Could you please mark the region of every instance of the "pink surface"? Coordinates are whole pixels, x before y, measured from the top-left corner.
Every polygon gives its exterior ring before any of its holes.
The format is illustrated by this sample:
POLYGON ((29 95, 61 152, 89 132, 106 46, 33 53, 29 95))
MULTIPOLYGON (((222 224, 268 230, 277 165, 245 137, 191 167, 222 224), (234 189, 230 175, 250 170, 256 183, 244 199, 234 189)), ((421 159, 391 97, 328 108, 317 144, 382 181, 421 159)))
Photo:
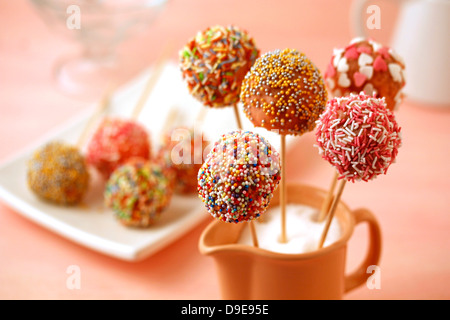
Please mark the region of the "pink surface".
MULTIPOLYGON (((450 228, 450 168, 448 160, 450 151, 450 108, 438 108, 405 100, 396 115, 403 132, 403 143, 396 162, 389 170, 388 174, 368 183, 347 184, 343 198, 350 208, 367 207, 378 217, 383 233, 383 250, 380 265, 381 289, 373 289, 363 286, 346 295, 347 299, 450 299, 450 238, 447 233, 450 228)), ((92 251, 69 241, 27 220, 4 204, 0 202, 0 299, 219 299, 220 295, 213 260, 200 255, 197 248, 198 238, 209 219, 169 246, 144 261, 136 263, 123 262, 92 251), (82 288, 70 291, 66 286, 67 268, 72 265, 80 266, 82 288)), ((351 37, 348 21, 349 1, 228 1, 226 6, 206 1, 171 1, 151 29, 120 45, 119 52, 124 64, 119 76, 124 83, 151 65, 158 52, 157 43, 170 36, 178 49, 198 30, 213 24, 235 24, 249 31, 263 52, 279 48, 290 47, 302 50, 324 72, 333 48, 347 43, 351 37)), ((28 1, 21 0, 0 2, 0 162, 23 149, 56 126, 90 107, 91 103, 65 96, 52 85, 51 67, 59 56, 74 49, 74 44, 52 33, 28 1)), ((289 182, 297 182, 327 188, 333 175, 331 167, 321 159, 313 145, 314 139, 311 133, 298 138, 295 145, 288 153, 287 170, 289 182)), ((348 269, 356 268, 366 245, 366 228, 359 226, 349 244, 348 269)), ((395 9, 385 2, 380 2, 383 22, 382 30, 375 30, 372 35, 382 42, 389 38, 383 30, 389 30, 395 17, 395 9)))

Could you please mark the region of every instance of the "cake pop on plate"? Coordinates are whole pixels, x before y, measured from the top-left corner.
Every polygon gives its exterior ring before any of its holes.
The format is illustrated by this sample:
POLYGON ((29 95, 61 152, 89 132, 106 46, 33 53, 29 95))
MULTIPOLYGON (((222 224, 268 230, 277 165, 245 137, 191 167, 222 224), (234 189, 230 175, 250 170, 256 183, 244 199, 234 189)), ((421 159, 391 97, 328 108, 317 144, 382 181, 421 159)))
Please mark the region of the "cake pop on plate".
POLYGON ((143 90, 138 98, 137 102, 132 111, 129 119, 122 119, 117 116, 111 116, 104 118, 91 138, 88 145, 87 152, 87 158, 89 163, 98 169, 106 180, 114 170, 129 159, 135 157, 139 157, 145 159, 150 159, 151 155, 151 151, 150 134, 138 121, 139 116, 146 105, 149 97, 153 91, 163 70, 171 51, 172 45, 170 40, 163 47, 162 51, 153 65, 153 70, 145 83, 143 90))
POLYGON ((59 141, 54 141, 48 143, 34 152, 27 165, 27 179, 28 185, 33 192, 41 198, 50 202, 63 205, 74 205, 80 203, 87 191, 89 184, 90 177, 87 165, 83 156, 76 147, 59 141))
POLYGON ((109 105, 110 99, 113 93, 115 86, 111 82, 103 95, 98 104, 95 111, 88 120, 81 133, 76 144, 72 144, 65 142, 56 140, 48 142, 35 151, 27 164, 27 181, 28 185, 33 192, 41 198, 56 204, 71 205, 75 205, 81 203, 87 193, 91 177, 86 160, 81 150, 84 144, 84 140, 88 133, 94 120, 96 120, 109 105))
POLYGON ((170 182, 160 165, 149 160, 141 158, 131 158, 125 163, 118 167, 110 176, 106 184, 104 194, 105 202, 106 206, 112 209, 119 222, 126 226, 144 228, 152 226, 157 222, 165 208, 169 205, 173 192, 170 186, 170 182))
POLYGON ((121 119, 117 117, 106 117, 100 124, 88 143, 86 156, 88 163, 97 168, 104 178, 108 178, 113 171, 119 166, 124 163, 129 159, 135 157, 140 157, 145 159, 149 159, 151 150, 149 135, 145 128, 134 120, 125 119, 121 119))
POLYGON ((192 128, 182 127, 178 127, 165 133, 162 137, 162 143, 156 155, 156 157, 170 172, 174 185, 174 192, 180 194, 192 194, 197 192, 197 174, 203 163, 203 156, 208 147, 208 143, 204 138, 204 133, 198 134, 192 128))
POLYGON ((387 107, 391 110, 396 110, 403 97, 403 92, 402 90, 405 85, 405 64, 402 58, 391 48, 384 46, 373 40, 361 38, 355 38, 345 48, 335 49, 330 62, 325 73, 326 85, 334 97, 347 96, 351 93, 358 94, 362 92, 370 96, 374 94, 378 97, 385 97, 387 107))

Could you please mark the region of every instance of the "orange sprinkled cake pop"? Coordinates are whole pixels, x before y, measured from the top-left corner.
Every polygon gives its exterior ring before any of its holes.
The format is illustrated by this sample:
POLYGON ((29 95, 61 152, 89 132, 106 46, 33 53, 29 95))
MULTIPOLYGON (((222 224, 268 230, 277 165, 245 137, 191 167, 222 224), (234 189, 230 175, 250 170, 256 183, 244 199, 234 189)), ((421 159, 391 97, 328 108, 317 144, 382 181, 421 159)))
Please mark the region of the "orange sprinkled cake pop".
POLYGON ((256 127, 263 127, 269 130, 277 130, 281 134, 301 135, 306 132, 313 130, 315 126, 315 122, 324 110, 327 98, 324 82, 320 72, 304 54, 292 49, 270 51, 258 58, 253 66, 246 76, 242 84, 240 97, 244 105, 244 113, 256 127))
POLYGON ((90 178, 88 169, 84 158, 76 147, 60 142, 56 141, 48 143, 39 149, 35 151, 28 163, 27 180, 31 190, 42 199, 58 204, 67 205, 73 205, 79 203, 86 193, 90 178))

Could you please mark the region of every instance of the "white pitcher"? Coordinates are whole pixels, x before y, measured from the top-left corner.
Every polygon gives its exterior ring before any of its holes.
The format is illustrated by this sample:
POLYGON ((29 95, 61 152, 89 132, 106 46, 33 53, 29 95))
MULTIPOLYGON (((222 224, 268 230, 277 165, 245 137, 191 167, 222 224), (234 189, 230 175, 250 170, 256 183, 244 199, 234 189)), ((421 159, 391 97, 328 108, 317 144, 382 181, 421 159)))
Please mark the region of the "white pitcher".
MULTIPOLYGON (((406 84, 404 91, 408 98, 420 103, 450 106, 450 0, 395 0, 401 6, 398 20, 393 34, 391 47, 405 60, 406 70, 406 84)), ((368 17, 366 10, 367 6, 367 0, 354 0, 351 14, 354 36, 365 37, 370 37, 366 29, 366 21, 363 16, 368 17)))

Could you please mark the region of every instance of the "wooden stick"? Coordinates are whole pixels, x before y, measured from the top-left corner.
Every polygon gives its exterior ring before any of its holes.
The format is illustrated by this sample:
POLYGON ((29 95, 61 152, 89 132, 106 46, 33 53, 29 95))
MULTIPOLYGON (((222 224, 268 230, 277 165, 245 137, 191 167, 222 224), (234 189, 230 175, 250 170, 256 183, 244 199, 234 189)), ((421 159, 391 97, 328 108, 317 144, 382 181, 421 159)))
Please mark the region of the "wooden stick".
POLYGON ((328 213, 325 227, 321 236, 321 238, 319 242, 319 249, 322 248, 322 247, 324 243, 330 226, 335 213, 336 208, 341 196, 344 189, 346 183, 346 179, 342 179, 340 184, 336 195, 334 199, 331 207, 328 213))
POLYGON ((286 165, 285 156, 286 142, 285 135, 281 133, 281 171, 280 192, 280 196, 281 218, 281 230, 280 243, 287 243, 286 232, 286 184, 285 163, 286 165))
POLYGON ((111 82, 107 87, 94 113, 90 118, 88 121, 87 125, 84 127, 83 131, 78 139, 77 143, 77 147, 80 149, 82 148, 84 144, 90 130, 90 129, 94 123, 95 120, 106 110, 110 103, 110 99, 115 87, 111 82))
POLYGON ((339 176, 338 172, 335 172, 331 185, 328 191, 328 193, 322 205, 321 210, 319 214, 318 221, 321 222, 325 219, 326 215, 326 214, 330 208, 331 203, 333 198, 333 196, 337 182, 339 176))
POLYGON ((238 109, 237 104, 236 102, 233 106, 236 119, 237 124, 239 129, 241 130, 242 128, 242 124, 240 118, 239 112, 238 109))
POLYGON ((177 120, 179 114, 178 110, 176 107, 172 107, 169 111, 162 129, 162 133, 167 132, 173 128, 174 127, 175 127, 178 122, 178 118, 177 120))
POLYGON ((196 124, 194 125, 198 125, 198 124, 202 125, 205 117, 206 117, 207 111, 210 108, 207 108, 202 106, 199 111, 197 115, 196 119, 194 123, 196 124))
POLYGON ((150 94, 158 80, 168 57, 170 55, 172 46, 171 43, 167 43, 164 48, 160 55, 156 61, 152 72, 147 82, 143 92, 140 97, 137 104, 134 109, 131 118, 135 120, 137 119, 145 104, 150 94))
POLYGON ((250 221, 249 224, 251 232, 253 243, 254 247, 259 247, 259 245, 258 240, 254 223, 253 222, 255 221, 250 221))

